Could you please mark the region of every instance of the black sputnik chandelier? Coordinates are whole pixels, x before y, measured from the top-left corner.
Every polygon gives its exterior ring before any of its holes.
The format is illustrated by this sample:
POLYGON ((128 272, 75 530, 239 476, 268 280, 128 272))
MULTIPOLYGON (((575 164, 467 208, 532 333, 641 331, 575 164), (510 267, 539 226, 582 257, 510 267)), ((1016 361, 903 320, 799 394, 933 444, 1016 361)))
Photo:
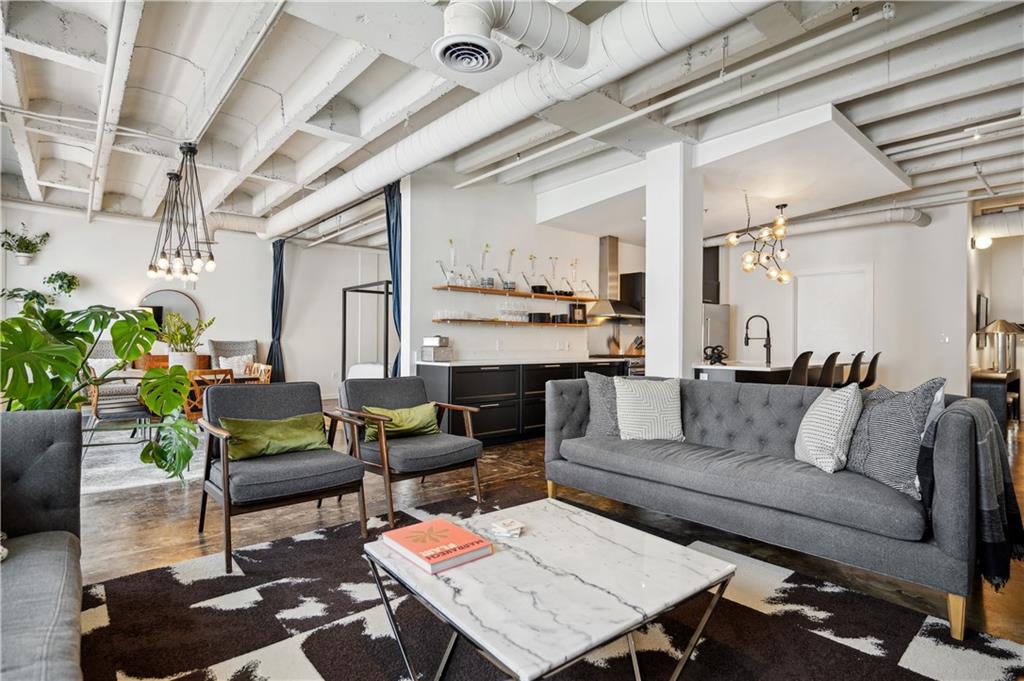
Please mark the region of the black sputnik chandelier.
POLYGON ((771 225, 766 225, 755 231, 751 229, 751 216, 748 195, 744 192, 746 211, 746 226, 744 232, 732 232, 726 236, 725 243, 732 248, 739 245, 747 238, 753 243, 741 256, 741 269, 745 272, 754 272, 759 268, 763 269, 766 277, 781 284, 789 284, 793 279, 793 273, 782 265, 790 256, 789 251, 785 249, 783 241, 787 233, 787 220, 784 211, 788 204, 783 203, 776 205, 778 213, 771 225))
POLYGON ((201 272, 213 272, 216 267, 201 194, 195 160, 197 149, 196 143, 184 143, 179 148, 183 156, 177 170, 167 173, 168 185, 163 204, 164 208, 147 271, 147 277, 196 282, 201 272))

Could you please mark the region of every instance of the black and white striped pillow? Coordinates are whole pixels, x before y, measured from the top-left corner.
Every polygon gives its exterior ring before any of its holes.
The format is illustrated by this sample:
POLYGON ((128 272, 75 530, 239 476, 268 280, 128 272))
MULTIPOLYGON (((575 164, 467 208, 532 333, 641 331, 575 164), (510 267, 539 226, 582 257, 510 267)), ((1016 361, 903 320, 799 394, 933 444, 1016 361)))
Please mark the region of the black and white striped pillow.
POLYGON ((898 490, 916 499, 921 499, 915 482, 922 435, 936 392, 945 385, 945 378, 935 378, 910 391, 896 393, 882 386, 867 396, 850 445, 847 469, 863 474, 898 490))

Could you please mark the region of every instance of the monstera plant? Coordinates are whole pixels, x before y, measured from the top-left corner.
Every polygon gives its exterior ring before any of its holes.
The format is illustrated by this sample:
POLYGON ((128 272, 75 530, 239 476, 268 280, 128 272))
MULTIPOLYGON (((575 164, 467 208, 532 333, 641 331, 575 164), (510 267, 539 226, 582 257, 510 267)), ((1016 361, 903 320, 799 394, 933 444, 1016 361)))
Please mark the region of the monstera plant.
MULTIPOLYGON (((157 338, 159 330, 151 312, 144 310, 117 310, 102 305, 70 312, 27 301, 20 314, 0 321, 0 389, 5 409, 11 411, 28 410, 77 409, 87 401, 90 387, 121 379, 111 374, 123 369, 149 351, 157 338), (89 370, 88 360, 104 330, 109 330, 109 336, 119 362, 97 376, 89 370)), ((140 395, 147 408, 160 419, 152 424, 158 436, 146 444, 141 454, 141 459, 180 479, 199 441, 194 429, 182 414, 189 387, 187 372, 180 367, 150 369, 141 378, 140 395)))

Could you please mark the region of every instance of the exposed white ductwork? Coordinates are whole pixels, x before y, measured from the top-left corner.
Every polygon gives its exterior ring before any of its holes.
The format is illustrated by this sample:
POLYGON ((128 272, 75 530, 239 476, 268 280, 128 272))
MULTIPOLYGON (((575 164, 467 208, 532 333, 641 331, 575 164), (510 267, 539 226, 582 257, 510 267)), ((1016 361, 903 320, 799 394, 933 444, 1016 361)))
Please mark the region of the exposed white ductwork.
POLYGON ((973 219, 973 234, 975 239, 986 237, 992 239, 1024 236, 1024 209, 1018 208, 1016 209, 982 215, 973 219))
POLYGON ((450 0, 444 12, 444 35, 433 44, 433 54, 438 61, 452 69, 464 72, 477 72, 489 70, 501 61, 501 47, 489 37, 493 30, 550 58, 578 69, 586 63, 589 39, 589 27, 550 3, 527 0, 450 0))
POLYGON ((265 226, 265 219, 232 213, 214 212, 206 216, 207 225, 211 240, 213 240, 217 231, 224 230, 239 232, 260 234, 265 226))
POLYGON ((547 59, 515 75, 408 136, 314 193, 284 209, 268 219, 266 237, 274 237, 302 227, 327 214, 355 201, 365 195, 563 101, 576 99, 663 57, 676 52, 711 33, 736 23, 772 2, 701 2, 683 3, 636 0, 621 5, 591 24, 585 64, 581 69, 547 59))
MULTIPOLYGON (((817 219, 804 221, 791 221, 787 227, 787 239, 800 236, 860 227, 878 226, 889 224, 908 224, 920 227, 929 226, 932 217, 916 208, 891 208, 884 210, 838 217, 817 219)), ((725 236, 717 236, 704 239, 704 246, 708 247, 725 246, 725 236)))

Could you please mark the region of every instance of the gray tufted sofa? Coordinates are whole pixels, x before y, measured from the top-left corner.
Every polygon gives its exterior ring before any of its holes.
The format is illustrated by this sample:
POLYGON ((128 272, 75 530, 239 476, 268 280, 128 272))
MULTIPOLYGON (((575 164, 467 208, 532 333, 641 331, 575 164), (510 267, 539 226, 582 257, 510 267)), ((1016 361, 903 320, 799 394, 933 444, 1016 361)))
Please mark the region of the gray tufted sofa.
POLYGON ((794 443, 802 417, 822 388, 681 380, 684 441, 626 441, 616 438, 584 436, 590 412, 586 379, 548 381, 546 389, 546 475, 550 497, 564 485, 770 543, 946 591, 953 637, 962 638, 964 603, 972 588, 975 549, 974 518, 974 422, 953 402, 940 422, 934 451, 935 491, 930 524, 921 502, 859 474, 844 470, 830 475, 794 458, 794 443))
POLYGON ((0 459, 3 530, 8 534, 9 555, 0 565, 0 646, 3 652, 0 676, 6 681, 80 680, 80 621, 82 580, 80 568, 80 499, 81 413, 69 411, 8 412, 0 414, 0 459))

